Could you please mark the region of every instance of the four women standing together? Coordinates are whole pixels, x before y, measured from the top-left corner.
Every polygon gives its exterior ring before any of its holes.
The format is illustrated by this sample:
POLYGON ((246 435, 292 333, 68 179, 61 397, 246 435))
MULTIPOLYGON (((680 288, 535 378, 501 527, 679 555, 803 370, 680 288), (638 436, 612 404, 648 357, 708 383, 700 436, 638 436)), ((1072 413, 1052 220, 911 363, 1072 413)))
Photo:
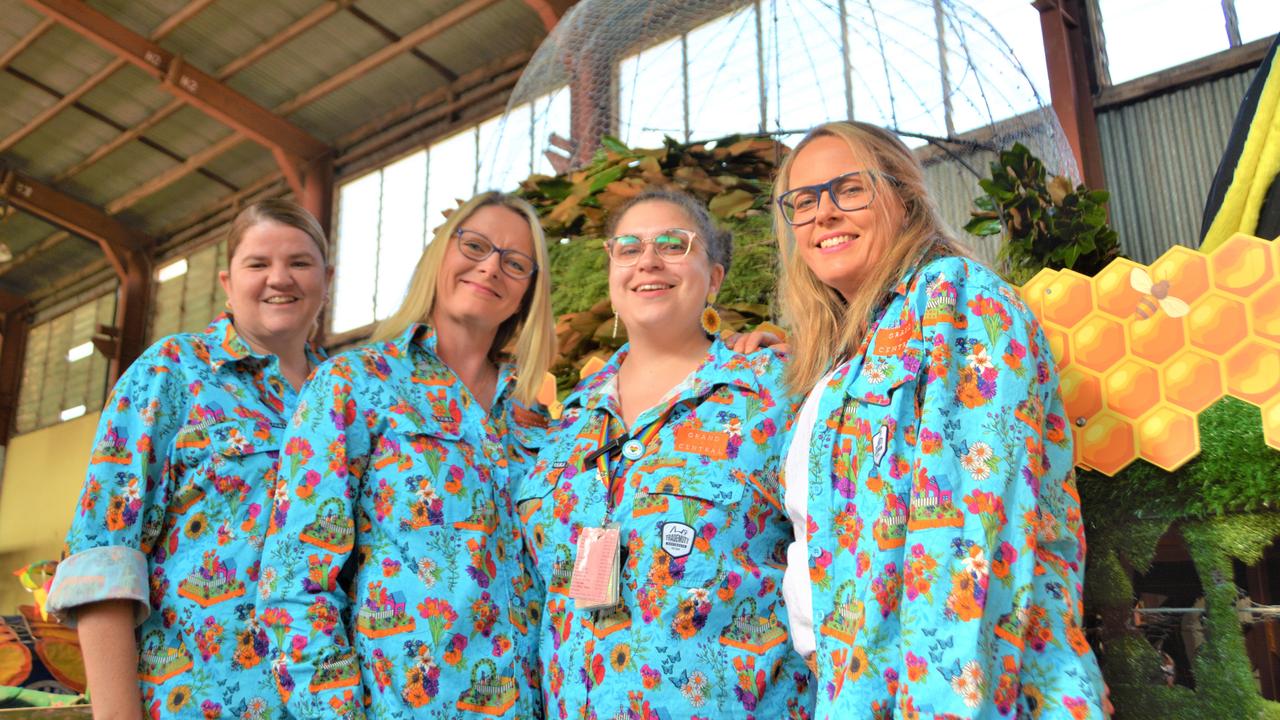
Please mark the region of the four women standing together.
POLYGON ((80 624, 95 701, 175 717, 825 718, 1103 718, 1102 681, 1081 629, 1082 533, 1061 399, 1044 336, 1014 291, 964 253, 939 220, 915 156, 892 135, 872 126, 837 122, 813 130, 783 164, 774 186, 784 308, 794 354, 736 353, 716 337, 713 300, 730 266, 731 241, 701 205, 677 192, 648 192, 615 213, 608 249, 610 300, 631 341, 566 399, 562 418, 551 424, 532 398, 553 354, 547 256, 536 215, 523 201, 486 193, 455 211, 423 256, 402 309, 379 328, 371 345, 330 359, 296 392, 308 367, 303 349, 324 291, 323 237, 310 247, 317 283, 291 259, 288 284, 260 266, 303 256, 282 241, 253 254, 248 269, 275 277, 244 292, 235 247, 227 285, 232 312, 203 335, 165 339, 134 364, 110 399, 51 605, 80 624), (134 618, 141 619, 143 703, 128 668, 134 618))

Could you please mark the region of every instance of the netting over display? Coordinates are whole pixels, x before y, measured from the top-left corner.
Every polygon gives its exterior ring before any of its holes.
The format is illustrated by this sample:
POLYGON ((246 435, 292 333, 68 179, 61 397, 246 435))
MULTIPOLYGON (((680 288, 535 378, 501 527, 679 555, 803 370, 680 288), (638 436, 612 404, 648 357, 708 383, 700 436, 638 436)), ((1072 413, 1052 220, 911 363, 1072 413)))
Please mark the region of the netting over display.
MULTIPOLYGON (((1042 158, 1051 172, 1077 177, 1074 161, 1048 103, 1038 13, 1024 0, 977 0, 972 4, 943 0, 684 0, 660 2, 633 0, 582 0, 569 11, 535 54, 512 94, 502 128, 482 145, 480 186, 510 187, 524 167, 565 169, 588 161, 595 138, 608 133, 632 147, 659 147, 665 135, 683 142, 708 140, 736 133, 770 133, 792 143, 808 128, 828 120, 851 118, 892 128, 914 147, 935 146, 924 154, 928 162, 959 163, 985 174, 986 152, 1021 142, 1042 158)), ((969 195, 975 176, 968 172, 969 195)))

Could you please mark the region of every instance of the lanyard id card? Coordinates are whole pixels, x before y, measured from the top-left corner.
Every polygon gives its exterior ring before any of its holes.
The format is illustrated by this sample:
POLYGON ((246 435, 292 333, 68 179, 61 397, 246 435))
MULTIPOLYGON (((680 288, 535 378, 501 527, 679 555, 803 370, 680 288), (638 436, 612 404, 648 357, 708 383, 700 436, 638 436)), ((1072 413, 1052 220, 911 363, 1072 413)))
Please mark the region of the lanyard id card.
POLYGON ((578 539, 576 556, 569 588, 569 597, 575 599, 577 610, 595 610, 616 606, 620 599, 620 532, 617 526, 583 528, 578 539))

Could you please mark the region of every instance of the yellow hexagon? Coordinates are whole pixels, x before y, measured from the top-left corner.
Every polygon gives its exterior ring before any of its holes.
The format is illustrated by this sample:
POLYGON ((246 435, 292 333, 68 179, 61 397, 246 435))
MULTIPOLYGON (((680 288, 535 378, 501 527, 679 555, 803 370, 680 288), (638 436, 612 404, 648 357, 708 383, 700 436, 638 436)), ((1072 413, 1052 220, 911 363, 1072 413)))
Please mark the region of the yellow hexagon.
POLYGON ((1044 325, 1043 327, 1049 348, 1055 359, 1056 368, 1061 369, 1071 362, 1069 336, 1067 332, 1052 325, 1044 325))
POLYGON ((1163 389, 1167 400, 1185 409, 1197 414, 1221 398, 1225 392, 1221 374, 1221 367, 1216 359, 1196 350, 1189 349, 1180 353, 1162 369, 1163 389))
POLYGON ((1133 315, 1135 308, 1144 295, 1133 288, 1131 284, 1131 272, 1140 266, 1130 260, 1118 258, 1097 274, 1093 279, 1096 302, 1098 309, 1118 319, 1126 319, 1133 315))
POLYGON ((1155 364, 1161 364, 1185 347, 1186 341, 1183 318, 1174 318, 1161 311, 1155 315, 1146 319, 1135 317, 1127 323, 1126 328, 1132 355, 1155 364))
POLYGON ((1106 403, 1109 408, 1132 420, 1140 418, 1153 408, 1160 400, 1159 377, 1155 368, 1131 359, 1126 359, 1109 372, 1104 378, 1106 403))
POLYGON ((1189 303, 1193 302, 1209 290, 1209 263, 1206 255, 1182 246, 1175 246, 1150 266, 1150 274, 1154 281, 1166 280, 1170 283, 1169 294, 1189 303))
POLYGON ((1080 428, 1091 418, 1102 410, 1102 384, 1099 377, 1074 365, 1065 369, 1060 378, 1060 386, 1069 422, 1073 427, 1080 428))
POLYGON ((1276 282, 1256 293, 1248 302, 1250 316, 1253 323, 1254 333, 1270 340, 1280 342, 1280 282, 1276 282))
POLYGON ((1237 234, 1228 240, 1210 254, 1210 262, 1212 282, 1216 288, 1241 297, 1247 297, 1271 280, 1275 273, 1268 241, 1242 234, 1237 234))
POLYGON ((1045 291, 1060 272, 1049 268, 1044 268, 1018 290, 1035 316, 1043 321, 1043 300, 1045 291))
POLYGON ((1137 426, 1139 456, 1166 471, 1173 471, 1197 455, 1200 449, 1197 420, 1189 413, 1165 404, 1142 419, 1137 426))
POLYGON ((1043 292, 1043 318, 1065 329, 1071 329, 1093 310, 1092 286, 1089 278, 1073 271, 1066 270, 1059 273, 1043 292))
POLYGON ((1245 306, 1240 302, 1220 293, 1214 292, 1200 299, 1192 308, 1186 318, 1190 344, 1218 355, 1224 355, 1228 353, 1245 338, 1248 331, 1245 306))
POLYGON ((1109 476, 1114 475, 1128 465, 1136 456, 1136 445, 1134 428, 1128 421, 1114 413, 1104 411, 1091 419, 1082 430, 1077 437, 1081 445, 1081 457, 1089 466, 1109 476))
POLYGON ((1264 436, 1268 445, 1280 451, 1280 398, 1277 398, 1262 407, 1262 420, 1264 431, 1264 436))
POLYGON ((1072 333, 1072 347, 1076 363, 1096 372, 1104 372, 1122 358, 1126 354, 1125 335, 1124 330, 1120 323, 1102 314, 1095 314, 1091 316, 1072 333))
POLYGON ((1262 340, 1252 339, 1242 345, 1226 358, 1224 366, 1228 392, 1234 396, 1260 406, 1270 401, 1280 395, 1280 348, 1262 340))

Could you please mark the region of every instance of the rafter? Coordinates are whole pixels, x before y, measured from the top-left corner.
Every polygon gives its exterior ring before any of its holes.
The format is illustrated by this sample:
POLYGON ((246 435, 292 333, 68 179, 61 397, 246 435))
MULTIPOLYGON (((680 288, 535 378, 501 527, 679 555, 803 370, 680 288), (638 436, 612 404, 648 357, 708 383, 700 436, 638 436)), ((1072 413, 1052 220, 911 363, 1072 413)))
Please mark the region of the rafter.
POLYGON ((50 29, 57 24, 53 19, 46 17, 39 22, 33 29, 20 39, 0 56, 0 68, 5 67, 50 29))
POLYGON ((280 151, 301 162, 328 152, 327 146, 284 118, 271 112, 204 72, 188 64, 180 57, 78 0, 25 0, 28 4, 56 19, 62 24, 161 81, 169 92, 270 149, 280 151))
POLYGON ((557 25, 559 21, 573 4, 575 0, 524 0, 525 4, 531 8, 538 16, 548 33, 557 25))
POLYGON ((127 258, 144 250, 150 245, 149 239, 101 210, 21 173, 12 170, 5 173, 0 184, 0 194, 13 206, 58 227, 97 242, 122 278, 128 273, 129 265, 127 258))
MULTIPOLYGON (((79 99, 99 85, 117 71, 125 67, 126 63, 122 58, 115 58, 100 70, 65 95, 53 105, 41 112, 20 129, 0 140, 0 152, 4 152, 15 145, 63 110, 77 103, 79 99)), ((206 8, 216 0, 193 0, 182 9, 162 22, 149 36, 151 40, 158 41, 166 37, 188 20, 206 8)), ((52 18, 46 18, 47 23, 57 24, 52 18)))
MULTIPOLYGON (((497 1, 493 0, 471 0, 404 37, 402 41, 379 51, 299 96, 275 108, 275 112, 282 116, 289 114, 346 84, 393 58, 404 50, 439 34, 497 1)), ((169 186, 222 154, 239 145, 242 139, 232 135, 123 196, 114 200, 106 206, 113 213, 131 206, 147 196, 169 186)), ((290 173, 283 167, 287 178, 290 173)))
MULTIPOLYGON (((350 5, 355 0, 331 0, 272 36, 253 49, 229 63, 219 70, 216 76, 220 81, 225 81, 253 63, 350 5)), ((78 174, 119 148, 140 137, 146 132, 185 106, 185 102, 176 99, 132 128, 126 130, 97 149, 84 159, 56 175, 52 181, 56 183, 78 174)))
POLYGON ((325 95, 358 79, 410 49, 440 34, 499 1, 497 0, 468 0, 401 38, 401 40, 385 47, 290 100, 277 108, 278 112, 287 115, 325 95))

